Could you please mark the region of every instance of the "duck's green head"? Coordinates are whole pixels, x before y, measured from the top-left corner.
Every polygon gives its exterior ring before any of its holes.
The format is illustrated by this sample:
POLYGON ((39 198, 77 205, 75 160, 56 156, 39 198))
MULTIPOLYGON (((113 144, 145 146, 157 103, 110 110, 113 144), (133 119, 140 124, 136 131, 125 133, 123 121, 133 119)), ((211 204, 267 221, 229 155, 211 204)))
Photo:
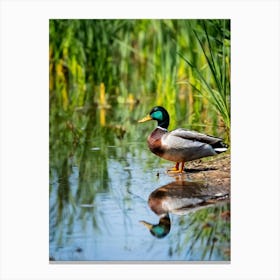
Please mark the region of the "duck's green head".
POLYGON ((167 129, 169 125, 169 115, 165 108, 164 108, 160 106, 157 106, 153 108, 149 114, 149 115, 138 121, 139 122, 141 123, 144 122, 151 120, 155 120, 158 122, 158 126, 162 127, 163 128, 167 129))

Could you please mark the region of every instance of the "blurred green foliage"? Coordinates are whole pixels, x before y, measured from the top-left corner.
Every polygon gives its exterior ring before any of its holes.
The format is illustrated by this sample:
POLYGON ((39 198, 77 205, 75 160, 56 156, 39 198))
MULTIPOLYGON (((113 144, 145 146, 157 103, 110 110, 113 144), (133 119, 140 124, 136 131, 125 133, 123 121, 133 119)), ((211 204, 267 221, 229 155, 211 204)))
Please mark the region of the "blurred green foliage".
POLYGON ((128 103, 133 104, 143 100, 147 97, 153 97, 153 104, 164 105, 171 115, 175 115, 179 104, 186 112, 188 124, 197 123, 202 120, 204 124, 213 124, 217 126, 225 126, 229 132, 230 119, 230 20, 123 20, 119 19, 109 20, 54 20, 49 21, 50 33, 49 57, 50 65, 50 105, 68 112, 78 107, 92 106, 102 103, 100 99, 100 85, 104 83, 106 90, 106 99, 110 104, 121 103, 128 103), (208 117, 207 111, 212 112, 208 117))

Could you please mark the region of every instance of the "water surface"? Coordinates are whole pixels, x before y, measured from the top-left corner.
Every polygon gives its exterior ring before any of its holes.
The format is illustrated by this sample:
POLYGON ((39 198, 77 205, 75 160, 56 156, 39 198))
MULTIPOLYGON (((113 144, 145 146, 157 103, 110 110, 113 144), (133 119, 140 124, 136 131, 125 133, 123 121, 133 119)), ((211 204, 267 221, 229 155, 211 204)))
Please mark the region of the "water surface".
POLYGON ((137 120, 146 115, 151 109, 147 106, 138 106, 131 108, 127 106, 118 106, 105 110, 97 107, 77 109, 72 115, 51 109, 50 114, 50 152, 49 247, 50 260, 59 261, 203 261, 211 260, 218 261, 225 261, 230 259, 230 222, 224 215, 229 209, 229 203, 224 203, 181 214, 169 213, 171 225, 170 231, 164 238, 156 238, 139 222, 144 220, 154 224, 159 223, 160 217, 149 208, 148 199, 151 193, 158 188, 174 182, 176 178, 167 174, 165 170, 173 164, 158 158, 149 152, 146 143, 146 138, 156 124, 151 122, 146 124, 137 124, 137 120))

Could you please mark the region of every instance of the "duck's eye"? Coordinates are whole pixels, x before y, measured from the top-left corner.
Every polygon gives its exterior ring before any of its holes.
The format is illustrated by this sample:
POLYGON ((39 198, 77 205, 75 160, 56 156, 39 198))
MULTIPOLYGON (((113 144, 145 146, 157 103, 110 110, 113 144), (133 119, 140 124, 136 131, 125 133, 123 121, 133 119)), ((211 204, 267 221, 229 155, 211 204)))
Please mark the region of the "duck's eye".
POLYGON ((163 115, 161 111, 155 111, 157 112, 153 112, 151 115, 152 118, 156 120, 161 120, 162 122, 163 118, 163 115))

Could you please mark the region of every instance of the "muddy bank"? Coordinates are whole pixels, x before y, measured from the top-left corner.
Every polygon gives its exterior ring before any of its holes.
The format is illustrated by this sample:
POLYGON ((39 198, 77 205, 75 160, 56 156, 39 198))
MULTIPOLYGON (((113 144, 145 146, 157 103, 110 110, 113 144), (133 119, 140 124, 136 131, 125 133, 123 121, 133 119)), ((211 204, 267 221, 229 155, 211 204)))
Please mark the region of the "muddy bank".
POLYGON ((230 154, 221 154, 221 155, 214 157, 203 159, 198 160, 186 163, 185 170, 185 174, 179 175, 174 175, 175 180, 185 180, 197 182, 201 182, 205 186, 207 187, 209 195, 210 194, 219 192, 224 193, 230 193, 230 180, 231 172, 230 174, 231 165, 230 154))

